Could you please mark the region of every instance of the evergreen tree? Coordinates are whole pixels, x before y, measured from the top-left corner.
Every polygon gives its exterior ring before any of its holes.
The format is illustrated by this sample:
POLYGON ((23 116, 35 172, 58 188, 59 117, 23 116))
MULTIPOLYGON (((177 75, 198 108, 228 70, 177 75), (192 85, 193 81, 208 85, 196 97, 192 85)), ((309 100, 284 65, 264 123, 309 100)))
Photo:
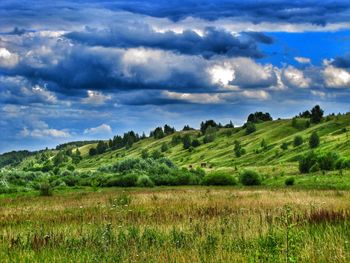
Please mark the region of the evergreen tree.
POLYGON ((323 117, 324 111, 321 109, 319 105, 316 105, 313 109, 312 107, 311 113, 311 117, 310 119, 312 123, 320 123, 323 117))

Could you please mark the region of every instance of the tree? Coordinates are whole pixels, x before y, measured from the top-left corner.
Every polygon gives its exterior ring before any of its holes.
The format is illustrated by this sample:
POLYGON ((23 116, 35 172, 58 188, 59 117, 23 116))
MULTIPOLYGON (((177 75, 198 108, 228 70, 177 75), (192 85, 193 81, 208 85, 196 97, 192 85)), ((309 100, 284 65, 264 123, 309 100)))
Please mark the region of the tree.
POLYGON ((297 135, 297 136, 294 137, 294 139, 293 143, 294 147, 295 147, 299 146, 303 144, 303 140, 302 136, 297 135))
POLYGON ((238 158, 245 154, 245 149, 243 148, 242 147, 239 141, 235 140, 234 143, 234 152, 236 157, 238 158))
POLYGON ((182 130, 185 131, 194 130, 194 128, 191 128, 189 125, 185 125, 182 130))
POLYGON ((316 148, 318 147, 320 143, 320 139, 316 131, 314 131, 311 135, 309 139, 309 142, 310 148, 316 148))
POLYGON ((230 120, 229 124, 227 124, 223 127, 226 128, 234 128, 234 126, 231 120, 230 120))
POLYGON ((162 127, 157 127, 150 135, 154 137, 156 139, 160 139, 164 137, 165 135, 163 130, 162 127))
POLYGON ((273 120, 270 114, 268 113, 259 112, 255 112, 253 115, 253 113, 248 116, 247 121, 248 122, 256 123, 259 122, 271 121, 273 120))
POLYGON ((194 139, 192 142, 191 146, 192 144, 192 148, 193 146, 195 148, 201 145, 200 141, 198 139, 194 139))
POLYGON ((164 131, 165 135, 170 135, 174 133, 176 131, 174 127, 170 127, 170 126, 166 124, 164 127, 164 131))
POLYGON ((97 152, 96 148, 90 148, 89 151, 89 156, 93 156, 97 154, 97 152))
POLYGON ((267 148, 267 144, 265 140, 266 139, 262 139, 261 144, 261 148, 266 149, 267 148))
POLYGON ((162 154, 159 150, 155 150, 151 153, 151 157, 154 159, 158 159, 164 156, 162 154))
POLYGON ((189 149, 191 146, 191 138, 187 133, 183 138, 183 148, 185 149, 189 149))
POLYGON ((143 149, 141 152, 141 157, 142 159, 146 159, 149 158, 149 154, 147 150, 148 149, 143 149))
POLYGON ((213 142, 215 140, 217 128, 210 126, 208 126, 205 132, 205 137, 204 135, 203 142, 206 143, 213 142))
POLYGON ((177 145, 177 144, 181 143, 182 139, 180 134, 176 134, 174 135, 173 136, 171 142, 173 145, 177 145))
POLYGON ((299 113, 299 117, 302 118, 310 118, 311 116, 311 115, 310 111, 306 110, 308 111, 305 111, 301 113, 299 113))
POLYGON ((246 125, 246 134, 248 135, 256 131, 256 127, 254 123, 250 122, 247 122, 246 125))
POLYGON ((208 127, 210 126, 214 128, 215 128, 219 125, 213 120, 208 120, 204 122, 201 122, 200 129, 203 135, 205 134, 208 127))
POLYGON ((161 147, 161 152, 166 152, 169 148, 167 143, 163 143, 161 147))
POLYGON ((97 153, 100 154, 104 153, 107 149, 108 148, 107 143, 106 143, 103 141, 99 141, 96 148, 97 153))
POLYGON ((287 142, 283 142, 281 146, 282 151, 283 150, 287 150, 288 148, 288 143, 287 142))
POLYGON ((311 122, 314 123, 320 123, 323 117, 324 111, 319 107, 321 106, 317 105, 316 106, 312 108, 311 113, 311 122))

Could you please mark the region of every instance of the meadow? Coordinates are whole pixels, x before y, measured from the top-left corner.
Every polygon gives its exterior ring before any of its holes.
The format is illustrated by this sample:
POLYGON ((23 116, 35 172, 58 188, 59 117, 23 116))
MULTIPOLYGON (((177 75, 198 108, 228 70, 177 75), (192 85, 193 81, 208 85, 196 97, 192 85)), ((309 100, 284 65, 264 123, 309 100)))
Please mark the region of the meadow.
POLYGON ((28 194, 0 198, 0 254, 1 262, 350 262, 350 195, 349 191, 331 190, 308 190, 295 188, 273 189, 262 187, 245 188, 237 187, 182 186, 178 187, 135 188, 107 188, 95 190, 56 191, 52 197, 46 197, 28 194))

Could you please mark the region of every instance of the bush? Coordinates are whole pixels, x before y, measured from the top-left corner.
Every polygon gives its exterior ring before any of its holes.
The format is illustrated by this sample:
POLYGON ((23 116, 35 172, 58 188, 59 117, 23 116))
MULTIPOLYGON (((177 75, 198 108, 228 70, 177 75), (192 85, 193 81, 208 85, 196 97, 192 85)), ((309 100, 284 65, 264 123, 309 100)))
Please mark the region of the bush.
POLYGON ((319 146, 320 142, 319 136, 318 136, 317 132, 314 131, 311 135, 309 139, 309 144, 310 148, 317 148, 319 146))
POLYGON ((260 175, 256 172, 251 170, 244 170, 240 176, 240 182, 244 185, 249 186, 256 185, 260 185, 261 183, 261 179, 260 175))
POLYGON ((168 147, 167 143, 163 143, 161 147, 161 152, 164 152, 168 151, 169 147, 168 147))
POLYGON ((207 185, 236 185, 237 183, 235 179, 232 175, 225 172, 219 171, 215 171, 217 172, 212 172, 208 174, 203 178, 202 183, 202 184, 207 185))
POLYGON ((286 186, 290 186, 294 185, 295 181, 294 177, 290 177, 285 180, 285 184, 286 186))
POLYGON ((321 170, 334 170, 336 167, 336 163, 339 158, 339 157, 336 153, 328 152, 328 153, 320 155, 318 158, 318 163, 321 170))
POLYGON ((254 123, 250 122, 247 122, 246 127, 246 135, 248 135, 256 131, 256 127, 254 123))
POLYGON ((39 192, 40 196, 51 196, 52 194, 52 187, 49 182, 44 182, 39 185, 39 192))
POLYGON ((299 161, 299 171, 302 173, 309 173, 312 166, 314 166, 317 162, 317 157, 315 153, 313 152, 309 152, 309 153, 301 157, 299 161))
POLYGON ((114 186, 123 187, 132 187, 136 186, 136 185, 138 178, 136 174, 127 174, 127 175, 111 178, 107 181, 106 186, 110 187, 114 186))
POLYGON ((303 140, 302 136, 298 136, 300 135, 296 136, 295 135, 293 143, 294 147, 295 147, 299 146, 303 144, 303 140))
POLYGON ((281 146, 282 151, 283 150, 287 150, 288 148, 288 143, 284 142, 283 142, 281 146))
POLYGON ((192 147, 194 147, 195 148, 200 146, 201 144, 199 140, 198 139, 194 139, 192 142, 192 147))
POLYGON ((137 180, 137 186, 142 187, 154 187, 154 182, 146 175, 141 175, 137 180))

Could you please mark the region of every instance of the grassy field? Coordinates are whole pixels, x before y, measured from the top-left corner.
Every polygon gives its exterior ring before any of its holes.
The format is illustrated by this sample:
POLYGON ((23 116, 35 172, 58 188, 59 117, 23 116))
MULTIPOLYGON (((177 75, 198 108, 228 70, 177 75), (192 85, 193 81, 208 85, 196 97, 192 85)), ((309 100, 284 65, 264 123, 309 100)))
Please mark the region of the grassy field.
POLYGON ((211 187, 158 187, 150 189, 131 189, 111 188, 99 190, 95 192, 83 191, 56 192, 53 197, 42 197, 30 195, 0 198, 0 254, 1 262, 197 262, 350 262, 350 195, 349 191, 329 190, 304 190, 293 188, 273 190, 262 187, 255 188, 211 187))

